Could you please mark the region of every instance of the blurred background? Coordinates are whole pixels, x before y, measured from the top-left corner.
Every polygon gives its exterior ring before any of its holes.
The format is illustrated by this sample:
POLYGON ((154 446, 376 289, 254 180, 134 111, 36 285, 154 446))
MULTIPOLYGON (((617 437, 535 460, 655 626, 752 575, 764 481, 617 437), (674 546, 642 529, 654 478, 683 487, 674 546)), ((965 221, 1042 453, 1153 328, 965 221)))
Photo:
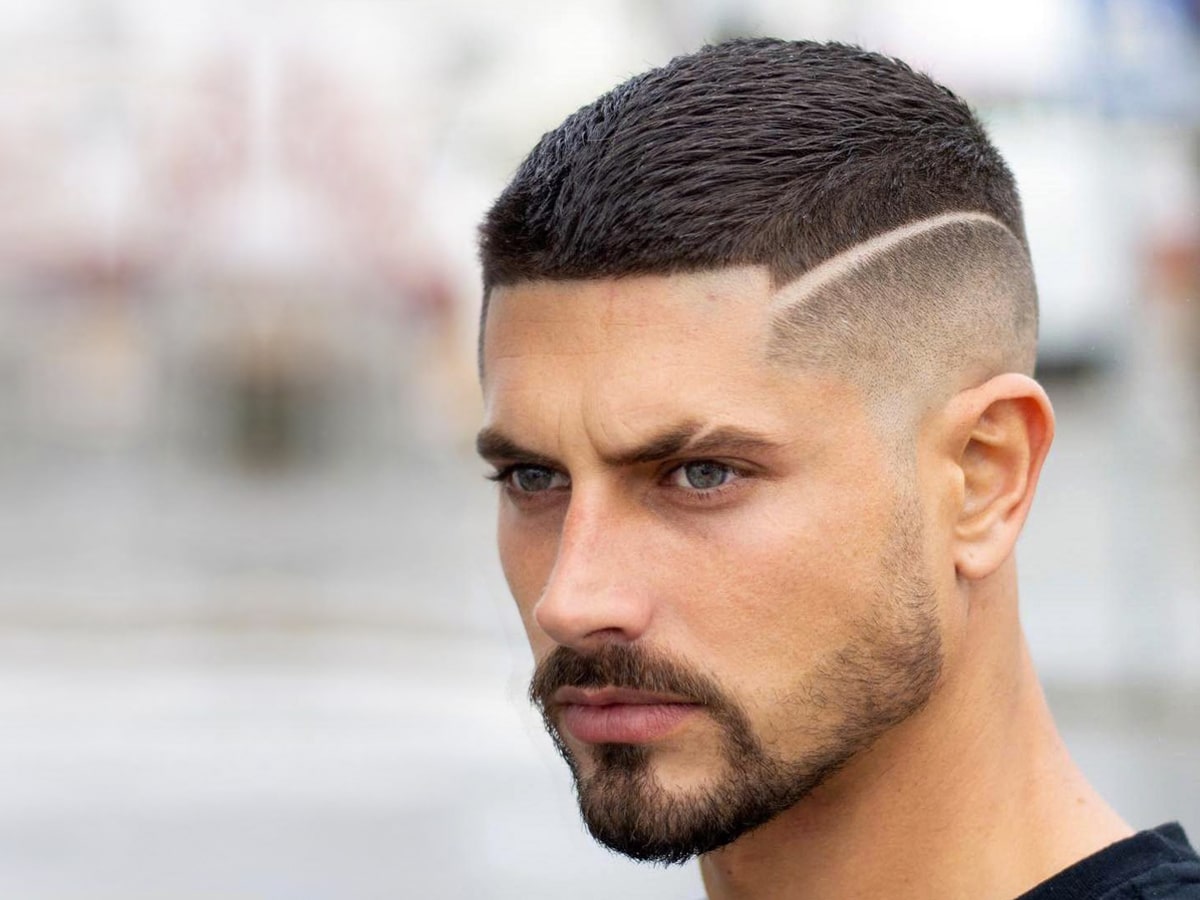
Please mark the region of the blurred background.
POLYGON ((472 356, 479 293, 473 231, 484 209, 540 134, 617 81, 708 41, 743 34, 847 39, 900 56, 957 90, 979 109, 1018 174, 1043 301, 1042 377, 1059 412, 1059 433, 1020 552, 1024 613, 1034 652, 1072 751, 1103 792, 1138 827, 1177 817, 1200 839, 1200 5, 1192 0, 1019 0, 985 5, 939 0, 536 0, 484 3, 457 0, 156 3, 149 0, 0 0, 0 896, 28 898, 699 897, 695 869, 642 869, 598 850, 579 827, 566 773, 522 698, 531 663, 491 545, 494 493, 469 450, 479 411, 472 356))

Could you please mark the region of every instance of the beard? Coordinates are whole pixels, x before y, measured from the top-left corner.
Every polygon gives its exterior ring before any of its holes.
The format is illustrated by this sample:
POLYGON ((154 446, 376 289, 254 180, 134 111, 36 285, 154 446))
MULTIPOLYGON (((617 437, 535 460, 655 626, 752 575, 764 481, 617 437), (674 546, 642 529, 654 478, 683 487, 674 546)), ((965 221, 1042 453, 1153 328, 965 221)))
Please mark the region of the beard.
POLYGON ((941 671, 942 653, 934 592, 920 565, 920 529, 910 504, 903 504, 882 557, 879 587, 867 617, 855 623, 855 638, 812 669, 778 706, 780 730, 805 735, 805 747, 788 754, 770 751, 756 733, 746 709, 710 675, 637 644, 609 643, 589 655, 560 645, 537 666, 529 691, 557 748, 571 769, 582 818, 592 836, 610 849, 637 860, 673 865, 721 848, 800 802, 888 730, 920 710, 931 696, 941 671), (703 786, 688 792, 671 792, 658 781, 653 769, 654 747, 634 744, 598 744, 590 746, 591 770, 586 774, 560 732, 553 695, 561 687, 595 688, 607 686, 676 695, 698 705, 716 725, 720 767, 703 786))

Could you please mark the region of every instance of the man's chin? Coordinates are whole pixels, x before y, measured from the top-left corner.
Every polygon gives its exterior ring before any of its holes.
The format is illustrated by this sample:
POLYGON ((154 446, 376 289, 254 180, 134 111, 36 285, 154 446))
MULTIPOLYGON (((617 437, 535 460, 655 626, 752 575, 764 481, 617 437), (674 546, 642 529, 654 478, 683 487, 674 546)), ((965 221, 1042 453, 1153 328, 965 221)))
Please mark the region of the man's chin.
POLYGON ((617 744, 588 746, 577 757, 565 752, 573 773, 582 819, 595 839, 611 849, 637 860, 673 865, 725 847, 803 801, 854 754, 854 747, 842 745, 788 764, 774 758, 759 748, 748 750, 733 741, 723 749, 711 747, 711 755, 703 754, 704 743, 688 751, 645 745, 617 744))
POLYGON ((613 744, 590 747, 571 763, 581 815, 588 830, 598 842, 632 859, 666 865, 678 864, 728 844, 779 811, 775 806, 764 807, 726 760, 718 759, 701 766, 692 753, 682 760, 668 750, 643 745, 613 744))
POLYGON ((636 860, 668 864, 682 863, 704 850, 696 846, 693 826, 681 820, 681 812, 705 805, 702 797, 671 779, 663 781, 652 749, 644 746, 612 744, 589 748, 584 761, 575 763, 577 793, 581 815, 589 831, 597 841, 613 850, 636 860))

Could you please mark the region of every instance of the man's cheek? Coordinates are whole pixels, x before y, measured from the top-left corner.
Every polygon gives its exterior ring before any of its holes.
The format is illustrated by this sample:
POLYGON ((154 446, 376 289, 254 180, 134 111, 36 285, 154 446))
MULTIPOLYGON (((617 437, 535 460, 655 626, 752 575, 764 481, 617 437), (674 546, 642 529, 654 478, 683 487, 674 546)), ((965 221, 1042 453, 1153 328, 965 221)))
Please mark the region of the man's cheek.
POLYGON ((506 527, 502 522, 498 535, 498 546, 501 565, 507 583, 531 643, 541 633, 534 620, 536 605, 552 573, 555 559, 555 543, 516 528, 506 527))

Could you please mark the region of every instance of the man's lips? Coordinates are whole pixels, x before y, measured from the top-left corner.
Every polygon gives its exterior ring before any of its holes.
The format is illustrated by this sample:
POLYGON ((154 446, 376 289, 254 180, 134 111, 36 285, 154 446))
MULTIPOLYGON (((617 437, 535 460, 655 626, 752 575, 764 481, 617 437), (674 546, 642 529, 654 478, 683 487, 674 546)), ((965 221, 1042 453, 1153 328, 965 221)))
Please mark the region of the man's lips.
POLYGON ((699 704, 677 695, 647 692, 624 688, 585 689, 564 687, 555 692, 552 699, 553 705, 562 712, 562 724, 573 737, 584 743, 648 743, 665 736, 700 708, 699 704))

